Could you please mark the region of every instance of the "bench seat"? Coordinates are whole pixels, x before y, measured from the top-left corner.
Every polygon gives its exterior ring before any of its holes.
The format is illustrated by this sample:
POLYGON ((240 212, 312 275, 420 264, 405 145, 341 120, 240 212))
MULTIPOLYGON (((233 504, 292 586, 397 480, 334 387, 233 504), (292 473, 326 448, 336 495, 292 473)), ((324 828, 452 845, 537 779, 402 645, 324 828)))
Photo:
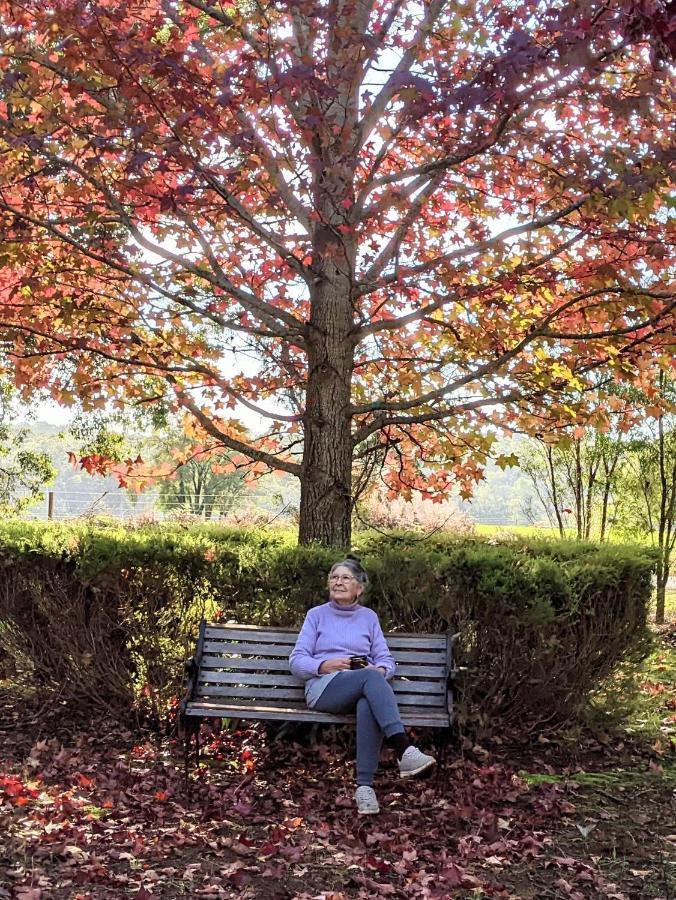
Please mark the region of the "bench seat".
MULTIPOLYGON (((189 665, 187 686, 180 711, 185 718, 211 717, 332 723, 353 723, 356 716, 332 714, 308 709, 305 702, 303 681, 289 673, 288 658, 298 636, 298 629, 202 622, 195 654, 189 665)), ((450 685, 453 675, 453 637, 448 635, 396 633, 384 635, 397 665, 397 672, 391 683, 398 701, 403 724, 420 727, 446 728, 451 724, 453 713, 450 685)))

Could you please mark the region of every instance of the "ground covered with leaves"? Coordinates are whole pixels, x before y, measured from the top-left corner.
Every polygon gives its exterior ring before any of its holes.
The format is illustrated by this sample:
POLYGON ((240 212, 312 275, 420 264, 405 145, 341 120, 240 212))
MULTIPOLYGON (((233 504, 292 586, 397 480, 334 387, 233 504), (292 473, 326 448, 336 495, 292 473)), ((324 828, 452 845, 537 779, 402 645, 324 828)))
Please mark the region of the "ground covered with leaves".
POLYGON ((8 688, 0 695, 0 898, 28 900, 106 898, 236 897, 263 900, 340 900, 347 898, 641 898, 672 900, 676 895, 676 766, 674 758, 676 703, 673 681, 673 633, 664 633, 662 647, 641 687, 662 728, 657 738, 601 732, 521 743, 477 745, 459 738, 449 749, 447 763, 422 783, 398 780, 394 758, 385 754, 377 787, 382 809, 379 817, 357 818, 352 798, 351 731, 324 729, 314 745, 306 733, 277 738, 262 725, 217 731, 215 723, 205 725, 203 766, 184 781, 180 743, 170 736, 129 729, 105 720, 83 723, 66 710, 47 708, 35 697, 20 698, 8 688))

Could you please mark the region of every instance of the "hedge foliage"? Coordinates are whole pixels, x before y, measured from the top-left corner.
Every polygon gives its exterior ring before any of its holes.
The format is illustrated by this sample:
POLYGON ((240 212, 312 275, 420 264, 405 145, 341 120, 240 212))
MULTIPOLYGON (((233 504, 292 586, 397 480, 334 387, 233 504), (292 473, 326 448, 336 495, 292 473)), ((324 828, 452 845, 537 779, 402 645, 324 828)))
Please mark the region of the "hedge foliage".
MULTIPOLYGON (((200 618, 219 617, 245 623, 300 626, 307 608, 325 600, 326 572, 341 554, 318 547, 298 547, 292 533, 247 531, 217 527, 148 526, 135 528, 118 523, 80 524, 8 522, 0 525, 0 671, 53 696, 107 707, 134 708, 161 717, 180 690, 183 660, 191 654, 200 618)), ((553 727, 578 715, 589 696, 622 664, 643 658, 651 644, 647 622, 653 560, 646 548, 556 541, 495 541, 478 539, 366 533, 358 536, 355 548, 372 578, 367 601, 379 613, 384 630, 460 633, 457 661, 467 668, 458 686, 458 713, 465 729, 484 733, 512 723, 527 732, 553 727)))

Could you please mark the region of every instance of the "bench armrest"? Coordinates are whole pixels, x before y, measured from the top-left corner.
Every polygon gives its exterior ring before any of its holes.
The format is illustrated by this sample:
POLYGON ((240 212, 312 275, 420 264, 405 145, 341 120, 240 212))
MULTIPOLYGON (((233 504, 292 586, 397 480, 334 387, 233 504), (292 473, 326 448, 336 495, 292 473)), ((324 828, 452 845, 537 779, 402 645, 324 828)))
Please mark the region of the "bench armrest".
POLYGON ((184 671, 186 679, 193 679, 197 675, 198 669, 198 665, 195 656, 192 657, 184 661, 184 671))
POLYGON ((193 698, 195 686, 199 670, 199 664, 194 656, 184 661, 184 681, 185 689, 181 700, 180 707, 181 711, 184 711, 186 706, 193 698))

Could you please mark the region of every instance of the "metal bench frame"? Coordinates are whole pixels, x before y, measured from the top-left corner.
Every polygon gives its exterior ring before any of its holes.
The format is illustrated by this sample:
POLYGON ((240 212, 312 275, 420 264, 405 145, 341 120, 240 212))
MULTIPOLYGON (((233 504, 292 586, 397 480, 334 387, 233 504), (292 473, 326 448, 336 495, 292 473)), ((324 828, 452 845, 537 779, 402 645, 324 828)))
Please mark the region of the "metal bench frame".
MULTIPOLYGON (((208 623, 202 620, 195 653, 186 665, 186 687, 180 706, 180 720, 184 728, 186 744, 186 775, 191 735, 195 735, 195 749, 199 763, 199 723, 201 717, 322 723, 354 723, 355 715, 339 715, 308 709, 305 702, 303 681, 289 673, 288 658, 299 634, 298 629, 234 624, 208 623)), ((453 647, 457 635, 410 634, 397 632, 384 635, 397 665, 397 671, 391 683, 398 701, 403 723, 417 727, 448 729, 453 721, 453 703, 452 684, 457 671, 453 664, 453 647)))

